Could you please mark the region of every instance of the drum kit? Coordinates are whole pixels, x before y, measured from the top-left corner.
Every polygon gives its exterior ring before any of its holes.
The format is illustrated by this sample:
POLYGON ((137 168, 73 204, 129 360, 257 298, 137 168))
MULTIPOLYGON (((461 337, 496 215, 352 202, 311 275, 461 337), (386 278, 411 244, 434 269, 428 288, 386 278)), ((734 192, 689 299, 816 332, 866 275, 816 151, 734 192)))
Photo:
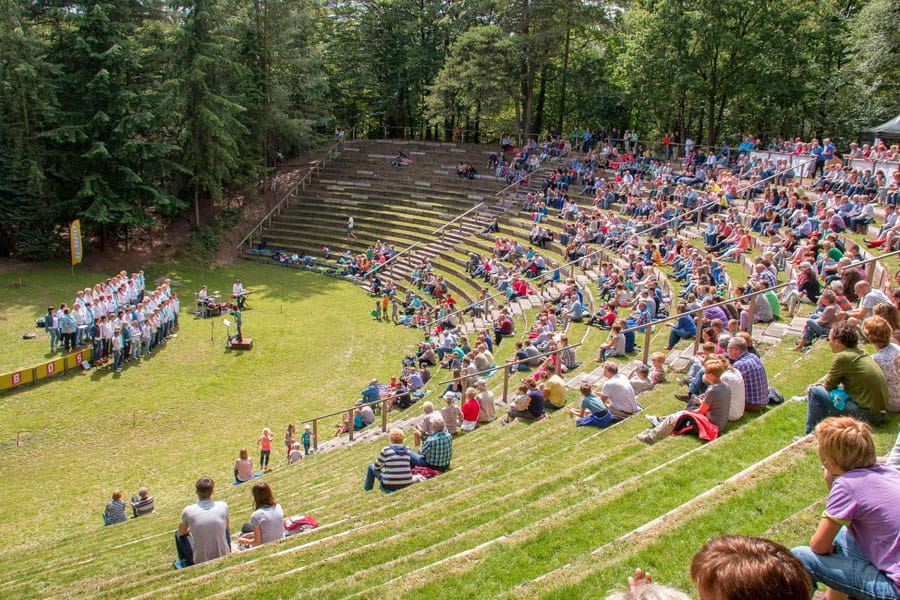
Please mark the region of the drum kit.
POLYGON ((207 298, 198 298, 196 302, 200 315, 205 318, 228 314, 231 304, 227 302, 221 302, 221 292, 217 290, 211 293, 207 298))

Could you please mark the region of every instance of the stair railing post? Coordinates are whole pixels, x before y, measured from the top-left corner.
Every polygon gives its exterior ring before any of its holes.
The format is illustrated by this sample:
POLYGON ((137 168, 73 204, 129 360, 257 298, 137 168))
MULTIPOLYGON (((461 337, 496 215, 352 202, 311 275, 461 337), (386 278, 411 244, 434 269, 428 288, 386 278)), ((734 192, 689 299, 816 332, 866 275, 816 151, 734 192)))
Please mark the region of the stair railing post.
POLYGON ((313 422, 313 428, 312 426, 313 431, 312 436, 313 440, 313 449, 317 451, 318 447, 318 419, 314 419, 313 422))
POLYGON ((704 320, 702 313, 698 313, 696 328, 696 333, 693 346, 693 353, 696 354, 699 348, 702 338, 702 328, 704 320))
POLYGON ((506 405, 507 399, 510 371, 509 373, 509 365, 504 365, 504 369, 503 392, 503 401, 506 405))
POLYGON ((645 325, 645 335, 643 351, 643 362, 645 365, 649 365, 649 357, 651 337, 651 330, 652 328, 650 324, 645 325))
POLYGON ((752 335, 754 320, 754 313, 756 296, 749 298, 749 302, 747 310, 748 318, 747 333, 752 335))

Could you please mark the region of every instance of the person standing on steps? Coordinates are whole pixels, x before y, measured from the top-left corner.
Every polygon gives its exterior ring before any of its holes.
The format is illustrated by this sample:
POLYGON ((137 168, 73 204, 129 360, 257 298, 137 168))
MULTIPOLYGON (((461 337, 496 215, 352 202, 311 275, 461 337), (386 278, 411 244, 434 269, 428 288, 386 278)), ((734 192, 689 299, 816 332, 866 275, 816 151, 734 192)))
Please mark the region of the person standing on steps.
POLYGON ((271 444, 274 438, 274 436, 269 428, 264 428, 262 434, 258 439, 257 443, 260 448, 260 467, 263 471, 268 470, 268 467, 271 450, 271 444))
POLYGON ((354 222, 354 218, 352 215, 348 215, 347 226, 347 238, 356 238, 355 234, 353 232, 355 224, 354 222))

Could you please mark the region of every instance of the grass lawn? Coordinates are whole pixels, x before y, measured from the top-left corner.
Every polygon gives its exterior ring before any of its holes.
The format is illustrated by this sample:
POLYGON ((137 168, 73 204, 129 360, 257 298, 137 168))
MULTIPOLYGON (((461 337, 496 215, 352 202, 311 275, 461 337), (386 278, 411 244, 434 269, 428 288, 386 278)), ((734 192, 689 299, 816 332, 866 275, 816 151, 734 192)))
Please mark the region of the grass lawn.
MULTIPOLYGON (((422 335, 414 330, 375 322, 370 315, 373 303, 359 288, 336 279, 292 269, 243 262, 233 269, 204 269, 174 265, 147 270, 148 282, 164 275, 182 283, 175 288, 183 299, 179 335, 145 361, 127 366, 121 375, 102 369, 62 376, 0 396, 0 470, 4 491, 0 512, 0 532, 34 546, 58 535, 96 529, 102 509, 113 489, 121 489, 127 497, 143 484, 149 486, 163 507, 175 497, 180 499, 200 474, 206 473, 223 483, 231 480, 233 462, 242 446, 253 451, 262 428, 268 426, 277 435, 272 458, 282 463, 282 434, 288 424, 351 405, 372 376, 383 380, 399 370, 401 358, 422 335), (245 353, 226 351, 222 318, 200 319, 190 315, 195 291, 203 284, 226 293, 236 276, 255 292, 244 315, 244 334, 254 339, 254 350, 245 353), (22 431, 23 446, 15 447, 16 432, 22 431)), ((106 273, 72 273, 66 265, 40 265, 28 268, 22 288, 0 287, 0 370, 43 362, 49 345, 42 329, 35 340, 20 340, 50 303, 72 300, 74 290, 103 278, 106 273)), ((6 271, 0 277, 10 279, 19 274, 6 271)))

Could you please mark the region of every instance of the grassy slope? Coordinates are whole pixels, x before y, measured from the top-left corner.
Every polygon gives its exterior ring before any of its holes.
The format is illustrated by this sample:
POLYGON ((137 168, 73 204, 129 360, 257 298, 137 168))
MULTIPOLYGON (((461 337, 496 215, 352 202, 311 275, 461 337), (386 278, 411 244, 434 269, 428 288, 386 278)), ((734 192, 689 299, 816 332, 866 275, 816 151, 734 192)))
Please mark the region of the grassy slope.
MULTIPOLYGON (((398 369, 402 354, 410 350, 420 335, 413 330, 372 322, 370 300, 349 283, 296 270, 244 263, 236 270, 202 270, 173 267, 164 272, 185 284, 177 290, 192 303, 193 291, 205 282, 212 289, 227 290, 237 274, 255 293, 244 316, 245 334, 256 339, 252 353, 225 352, 222 319, 200 320, 182 311, 180 334, 150 359, 115 376, 108 369, 65 376, 2 397, 0 404, 0 477, 4 482, 4 500, 0 505, 0 534, 28 531, 28 546, 59 536, 58 523, 66 523, 66 533, 94 530, 111 489, 121 488, 127 494, 141 485, 151 486, 161 507, 167 507, 202 472, 224 482, 231 478, 231 467, 240 447, 254 448, 260 430, 268 425, 277 435, 274 455, 281 461, 281 435, 287 424, 351 405, 370 376, 384 378, 398 369), (15 431, 23 431, 24 447, 15 447, 15 431)), ((46 340, 14 341, 8 332, 28 328, 40 306, 65 298, 74 285, 67 269, 41 266, 28 275, 24 289, 0 291, 0 316, 15 327, 5 326, 0 354, 8 364, 20 353, 41 360, 46 340)), ((79 282, 96 281, 98 274, 78 275, 79 282)))

